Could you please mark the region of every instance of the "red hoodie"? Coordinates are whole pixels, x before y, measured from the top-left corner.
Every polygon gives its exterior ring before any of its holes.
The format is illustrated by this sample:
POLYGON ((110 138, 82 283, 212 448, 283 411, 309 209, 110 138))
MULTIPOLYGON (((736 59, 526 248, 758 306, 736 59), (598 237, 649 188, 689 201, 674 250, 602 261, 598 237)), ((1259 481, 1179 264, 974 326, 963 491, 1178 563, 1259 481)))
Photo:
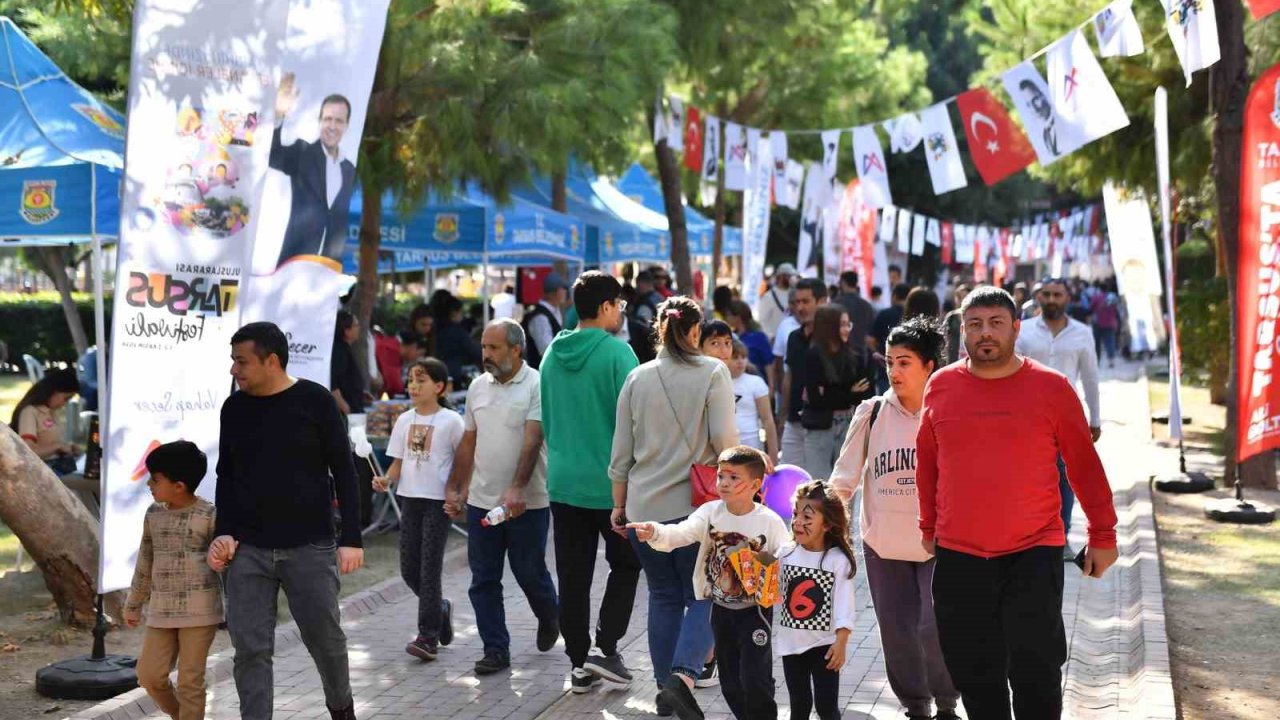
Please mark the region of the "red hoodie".
POLYGON ((1116 519, 1110 487, 1094 445, 1078 396, 1063 375, 1025 357, 1022 366, 1014 375, 999 379, 981 379, 970 372, 965 362, 954 364, 936 373, 927 385, 917 443, 917 484, 921 532, 947 549, 988 558, 1017 552, 1036 546, 1062 546, 1066 540, 1060 515, 1059 475, 1056 462, 1059 452, 1065 461, 1069 481, 1089 521, 1089 545, 1099 548, 1116 547, 1116 519))

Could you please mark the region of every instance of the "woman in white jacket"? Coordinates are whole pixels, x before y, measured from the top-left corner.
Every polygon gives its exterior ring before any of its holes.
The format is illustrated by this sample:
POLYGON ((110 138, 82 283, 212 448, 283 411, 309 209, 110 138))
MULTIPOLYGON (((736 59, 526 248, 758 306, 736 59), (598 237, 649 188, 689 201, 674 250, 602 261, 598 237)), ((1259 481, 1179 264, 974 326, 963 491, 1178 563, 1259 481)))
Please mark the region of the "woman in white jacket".
POLYGON ((945 337, 936 318, 919 316, 892 329, 886 342, 886 366, 891 388, 883 394, 859 404, 831 478, 836 492, 848 502, 860 485, 863 491, 861 526, 866 571, 879 627, 889 684, 910 718, 932 718, 935 703, 938 720, 954 719, 959 696, 945 667, 939 643, 931 595, 934 559, 923 550, 917 522, 918 509, 915 485, 916 440, 925 386, 931 374, 941 366, 945 337))

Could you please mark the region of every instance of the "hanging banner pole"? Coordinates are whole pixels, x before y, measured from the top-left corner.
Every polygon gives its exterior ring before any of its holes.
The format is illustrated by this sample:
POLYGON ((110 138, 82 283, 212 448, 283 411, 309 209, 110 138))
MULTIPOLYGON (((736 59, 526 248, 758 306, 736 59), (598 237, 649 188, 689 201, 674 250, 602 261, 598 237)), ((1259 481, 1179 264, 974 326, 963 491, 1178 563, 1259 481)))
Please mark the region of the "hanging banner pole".
POLYGON ((1180 348, 1177 331, 1173 250, 1171 240, 1171 221, 1167 108, 1167 93, 1164 87, 1158 87, 1155 93, 1155 130, 1159 200, 1162 230, 1162 245, 1164 253, 1165 297, 1168 316, 1170 385, 1169 400, 1169 438, 1178 440, 1181 453, 1183 435, 1180 396, 1180 348))

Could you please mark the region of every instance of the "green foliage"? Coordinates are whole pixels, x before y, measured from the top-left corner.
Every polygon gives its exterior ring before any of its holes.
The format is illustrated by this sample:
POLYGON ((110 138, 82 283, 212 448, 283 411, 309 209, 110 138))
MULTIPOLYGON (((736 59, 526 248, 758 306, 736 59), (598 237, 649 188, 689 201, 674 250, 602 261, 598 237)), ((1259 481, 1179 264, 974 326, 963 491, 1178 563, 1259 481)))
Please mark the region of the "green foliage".
POLYGON ((51 4, 39 4, 24 0, 0 0, 0 15, 7 15, 73 80, 119 110, 124 110, 130 55, 130 3, 113 0, 84 0, 78 3, 67 0, 51 4))
MULTIPOLYGON (((74 362, 78 356, 67 327, 67 321, 56 293, 47 292, 32 294, 0 293, 0 336, 8 346, 9 362, 20 365, 22 353, 29 354, 46 361, 74 362)), ((91 294, 77 293, 73 295, 83 325, 88 328, 94 328, 94 304, 91 294)), ((106 324, 110 329, 112 301, 106 297, 106 324)))
POLYGON ((1212 278, 1186 281, 1179 286, 1177 294, 1177 318, 1183 373, 1191 377, 1225 378, 1233 356, 1230 346, 1230 312, 1225 278, 1212 278))
POLYGON ((1197 238, 1182 243, 1175 251, 1177 276, 1183 280, 1196 281, 1207 280, 1213 277, 1215 273, 1215 251, 1212 245, 1203 239, 1197 238))

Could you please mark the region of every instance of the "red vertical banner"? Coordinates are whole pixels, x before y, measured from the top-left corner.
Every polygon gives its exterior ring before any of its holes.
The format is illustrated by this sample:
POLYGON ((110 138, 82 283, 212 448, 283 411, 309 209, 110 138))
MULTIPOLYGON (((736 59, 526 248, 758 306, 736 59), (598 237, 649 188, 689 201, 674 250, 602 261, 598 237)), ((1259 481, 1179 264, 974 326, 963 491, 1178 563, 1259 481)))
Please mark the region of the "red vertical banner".
POLYGON ((684 126, 682 130, 684 151, 683 163, 686 168, 696 172, 702 169, 704 142, 704 124, 700 111, 695 107, 687 105, 684 120, 684 126))
POLYGON ((1246 102, 1240 194, 1240 252, 1237 273, 1237 461, 1280 446, 1280 358, 1277 351, 1277 321, 1280 317, 1280 95, 1280 64, 1263 74, 1253 86, 1246 102))
POLYGON ((986 282, 988 278, 988 271, 987 256, 990 248, 989 244, 991 233, 989 228, 974 226, 974 260, 973 269, 975 282, 980 283, 986 282))
POLYGON ((1251 12, 1255 20, 1259 20, 1275 12, 1280 11, 1280 0, 1248 0, 1251 12))
POLYGON ((995 231, 996 253, 996 262, 993 272, 993 285, 1002 286, 1009 273, 1012 260, 1010 253, 1010 245, 1011 233, 1009 228, 1001 228, 995 231))
POLYGON ((950 265, 953 259, 954 239, 954 225, 949 222, 942 222, 940 231, 941 237, 941 263, 945 266, 950 265))
POLYGON ((846 186, 839 206, 836 236, 840 250, 840 271, 854 270, 859 274, 860 290, 864 297, 869 297, 874 257, 874 245, 877 233, 878 209, 867 203, 866 190, 859 179, 853 179, 846 186))

